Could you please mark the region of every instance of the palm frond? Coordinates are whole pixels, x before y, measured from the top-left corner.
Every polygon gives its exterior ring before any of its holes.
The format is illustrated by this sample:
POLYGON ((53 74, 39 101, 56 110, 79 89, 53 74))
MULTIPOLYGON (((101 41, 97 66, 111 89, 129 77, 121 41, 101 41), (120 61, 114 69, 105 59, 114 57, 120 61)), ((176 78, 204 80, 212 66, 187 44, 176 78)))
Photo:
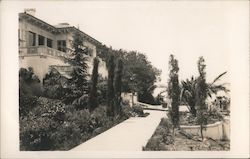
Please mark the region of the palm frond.
POLYGON ((217 81, 224 75, 228 72, 226 71, 224 72, 217 77, 216 77, 212 83, 213 84, 217 81))

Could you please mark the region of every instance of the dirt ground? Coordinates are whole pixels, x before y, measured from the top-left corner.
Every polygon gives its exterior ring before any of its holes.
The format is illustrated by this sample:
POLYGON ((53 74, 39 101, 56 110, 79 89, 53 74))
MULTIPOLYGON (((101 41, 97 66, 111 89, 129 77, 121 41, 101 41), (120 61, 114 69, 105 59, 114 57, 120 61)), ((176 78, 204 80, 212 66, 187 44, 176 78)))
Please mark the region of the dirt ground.
POLYGON ((205 138, 202 142, 201 139, 199 136, 192 136, 192 138, 189 138, 179 132, 176 132, 173 144, 165 145, 165 147, 167 150, 178 151, 229 151, 230 149, 230 141, 217 141, 210 138, 205 138))

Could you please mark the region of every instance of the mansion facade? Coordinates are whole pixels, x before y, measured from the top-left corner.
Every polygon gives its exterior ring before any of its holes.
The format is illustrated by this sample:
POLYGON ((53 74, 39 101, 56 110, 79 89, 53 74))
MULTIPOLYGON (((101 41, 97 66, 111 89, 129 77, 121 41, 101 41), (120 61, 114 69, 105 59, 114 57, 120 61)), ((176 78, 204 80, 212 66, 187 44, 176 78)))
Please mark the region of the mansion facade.
MULTIPOLYGON (((68 58, 72 49, 73 35, 78 32, 84 39, 83 45, 87 48, 89 53, 88 68, 88 73, 91 74, 93 66, 93 60, 97 55, 97 47, 102 45, 100 42, 73 26, 71 26, 67 23, 61 23, 57 25, 51 25, 35 17, 35 9, 28 9, 23 13, 19 13, 19 27, 18 31, 19 41, 19 68, 25 68, 32 67, 34 72, 42 82, 46 74, 51 68, 55 68, 63 75, 67 77, 72 69, 69 63, 66 62, 65 58, 68 58)), ((107 77, 108 71, 107 73, 106 63, 100 59, 99 68, 99 72, 103 77, 107 77)))

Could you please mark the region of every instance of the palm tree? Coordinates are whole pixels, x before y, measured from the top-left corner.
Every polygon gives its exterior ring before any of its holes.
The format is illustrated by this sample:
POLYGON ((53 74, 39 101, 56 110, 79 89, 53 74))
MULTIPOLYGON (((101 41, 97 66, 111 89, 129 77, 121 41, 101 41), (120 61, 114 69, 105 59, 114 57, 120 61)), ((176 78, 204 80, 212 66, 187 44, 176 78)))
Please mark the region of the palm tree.
MULTIPOLYGON (((196 96, 195 92, 197 87, 197 78, 194 78, 192 75, 191 79, 186 79, 186 81, 182 81, 181 84, 182 89, 181 92, 181 96, 180 98, 182 102, 188 105, 188 108, 191 113, 196 117, 196 112, 197 110, 195 106, 196 100, 195 96, 196 96)), ((224 72, 218 76, 210 83, 206 83, 206 96, 211 98, 213 94, 217 94, 220 91, 228 92, 229 90, 225 87, 226 83, 221 84, 217 84, 217 81, 219 81, 221 77, 225 75, 228 72, 224 72)))
POLYGON ((188 79, 185 80, 187 81, 182 81, 181 84, 182 89, 181 92, 181 98, 180 96, 181 102, 182 102, 188 105, 188 108, 192 115, 196 116, 196 110, 195 105, 196 101, 195 100, 195 94, 197 79, 192 76, 190 80, 188 79))

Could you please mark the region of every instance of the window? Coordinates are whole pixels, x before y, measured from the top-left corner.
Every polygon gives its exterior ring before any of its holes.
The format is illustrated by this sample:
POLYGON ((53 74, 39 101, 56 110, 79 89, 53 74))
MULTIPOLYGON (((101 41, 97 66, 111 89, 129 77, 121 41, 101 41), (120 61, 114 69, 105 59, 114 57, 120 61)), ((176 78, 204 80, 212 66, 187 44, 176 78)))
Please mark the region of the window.
POLYGON ((52 47, 52 43, 53 43, 51 39, 47 38, 47 47, 53 48, 52 47))
POLYGON ((40 35, 38 35, 38 45, 45 45, 45 37, 40 35))
POLYGON ((29 32, 29 46, 35 46, 36 44, 36 34, 30 31, 29 32))
POLYGON ((59 51, 66 52, 66 41, 64 40, 58 40, 57 43, 57 47, 59 51))

